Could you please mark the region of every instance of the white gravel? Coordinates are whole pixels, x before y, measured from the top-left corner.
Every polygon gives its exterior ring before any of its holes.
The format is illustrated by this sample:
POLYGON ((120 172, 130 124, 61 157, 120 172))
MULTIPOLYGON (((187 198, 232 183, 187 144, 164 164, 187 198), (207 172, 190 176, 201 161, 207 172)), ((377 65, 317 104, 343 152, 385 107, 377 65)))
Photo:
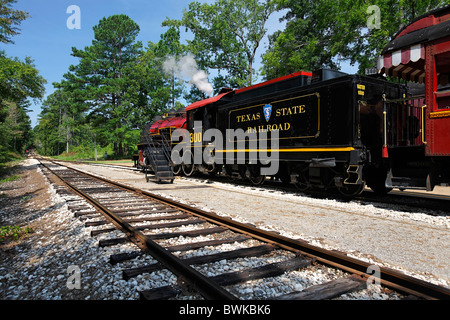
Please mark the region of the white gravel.
POLYGON ((167 197, 244 222, 253 224, 264 229, 277 231, 289 236, 306 240, 312 244, 353 254, 357 258, 398 270, 436 284, 450 286, 450 218, 448 213, 421 208, 406 207, 401 204, 396 205, 379 203, 342 202, 335 199, 319 199, 303 195, 255 187, 239 186, 228 183, 214 182, 207 179, 195 179, 178 177, 173 184, 158 184, 151 181, 147 183, 141 173, 111 168, 76 165, 78 169, 94 172, 108 178, 167 197))
MULTIPOLYGON (((109 264, 109 255, 138 250, 133 244, 124 244, 103 248, 98 247, 98 240, 121 237, 120 232, 103 233, 95 237, 90 236, 91 230, 100 229, 105 226, 85 228, 83 222, 69 211, 64 198, 56 193, 54 187, 44 180, 37 188, 45 188, 48 198, 46 212, 30 220, 36 231, 15 244, 0 246, 0 299, 31 299, 35 300, 72 299, 138 299, 138 291, 176 283, 176 279, 167 269, 141 275, 128 281, 122 280, 122 270, 156 262, 152 257, 144 256, 113 266, 109 264), (71 289, 68 283, 72 277, 66 272, 71 265, 80 269, 80 289, 71 289)), ((381 246, 380 251, 372 251, 372 247, 354 247, 354 241, 348 241, 348 233, 338 237, 341 222, 335 222, 336 211, 354 218, 353 229, 357 230, 367 226, 361 226, 363 218, 370 217, 370 221, 399 222, 391 229, 396 233, 402 225, 417 231, 441 235, 440 253, 431 252, 435 259, 442 258, 441 263, 445 271, 444 276, 413 270, 398 263, 396 267, 439 284, 448 284, 448 253, 449 222, 447 216, 431 217, 424 212, 404 217, 400 214, 392 213, 392 209, 337 202, 333 200, 320 200, 303 197, 299 203, 299 196, 269 191, 263 189, 238 187, 217 183, 208 184, 208 188, 198 188, 189 190, 189 186, 205 184, 201 182, 177 179, 174 185, 161 185, 145 182, 145 177, 141 174, 95 167, 95 171, 101 171, 103 175, 114 175, 122 182, 137 184, 156 189, 168 188, 157 192, 180 199, 182 195, 202 207, 271 229, 308 240, 313 244, 325 246, 335 245, 344 250, 354 250, 355 256, 373 260, 379 263, 381 253, 393 245, 381 246), (311 233, 291 229, 299 224, 314 224, 321 220, 321 225, 311 229, 311 233), (313 210, 318 220, 311 222, 299 213, 313 210), (216 200, 217 192, 228 195, 229 199, 216 200), (270 211, 277 207, 280 214, 275 217, 270 211), (182 185, 186 185, 187 189, 170 189, 182 185), (335 208, 334 213, 327 210, 327 205, 335 208), (317 237, 315 230, 322 229, 321 236, 317 237), (329 228, 334 222, 336 231, 329 228), (257 197, 259 209, 255 209, 257 197), (302 211, 294 209, 301 205, 302 211), (231 201, 230 196, 239 198, 231 201), (259 212, 266 210, 264 216, 259 212), (333 218, 333 222, 325 222, 333 218)), ((256 280, 230 287, 231 292, 249 299, 260 299, 282 294, 334 279, 343 275, 325 267, 319 267, 322 271, 318 273, 310 267, 267 280, 256 280)), ((214 264, 214 272, 211 263, 194 267, 213 276, 218 272, 230 272, 269 262, 276 262, 283 258, 272 253, 266 256, 230 261, 220 261, 214 264)), ((372 284, 368 289, 341 297, 345 299, 394 299, 399 297, 372 284)), ((231 250, 244 247, 249 242, 243 242, 208 248, 200 254, 208 254, 220 250, 231 250)), ((163 240, 172 245, 193 241, 211 240, 210 235, 204 237, 163 240)), ((24 166, 42 175, 34 160, 25 160, 24 166)), ((2 226, 22 219, 18 216, 8 216, 8 220, 2 220, 2 226)), ((35 199, 30 199, 26 205, 30 208, 36 207, 35 199)), ((363 237, 355 233, 349 237, 364 241, 363 237)), ((187 258, 192 252, 175 253, 187 258)), ((199 226, 179 227, 185 231, 199 226)), ((31 214, 25 210, 24 215, 31 214)), ((425 253, 427 248, 421 248, 425 253)))

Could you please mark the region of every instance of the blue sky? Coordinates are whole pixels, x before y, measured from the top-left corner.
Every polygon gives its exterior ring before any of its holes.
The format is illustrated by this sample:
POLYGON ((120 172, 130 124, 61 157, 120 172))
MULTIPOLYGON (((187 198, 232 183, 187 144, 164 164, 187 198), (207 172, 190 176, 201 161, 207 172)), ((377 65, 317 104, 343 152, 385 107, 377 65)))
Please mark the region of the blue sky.
MULTIPOLYGON (((6 50, 7 55, 11 57, 18 57, 23 60, 27 56, 31 57, 40 73, 47 81, 46 88, 46 96, 54 91, 52 83, 61 81, 63 75, 71 64, 77 64, 78 60, 70 55, 72 46, 81 49, 90 45, 94 36, 92 28, 103 18, 115 14, 126 14, 140 26, 139 40, 146 46, 148 41, 157 42, 166 29, 160 26, 167 16, 172 19, 180 19, 183 11, 192 0, 19 0, 14 6, 17 9, 29 12, 31 16, 20 24, 21 34, 12 38, 14 44, 0 44, 0 50, 6 50), (69 5, 77 5, 81 11, 81 29, 68 29, 66 23, 71 14, 66 12, 69 5)), ((285 27, 278 22, 281 14, 277 12, 267 24, 269 34, 285 27)), ((33 128, 37 123, 41 102, 32 103, 30 115, 33 128)), ((264 52, 268 41, 264 40, 257 54, 256 68, 259 66, 260 55, 264 52)), ((356 72, 356 69, 343 64, 342 71, 351 73, 356 72)), ((213 2, 213 0, 196 0, 200 2, 213 2)))

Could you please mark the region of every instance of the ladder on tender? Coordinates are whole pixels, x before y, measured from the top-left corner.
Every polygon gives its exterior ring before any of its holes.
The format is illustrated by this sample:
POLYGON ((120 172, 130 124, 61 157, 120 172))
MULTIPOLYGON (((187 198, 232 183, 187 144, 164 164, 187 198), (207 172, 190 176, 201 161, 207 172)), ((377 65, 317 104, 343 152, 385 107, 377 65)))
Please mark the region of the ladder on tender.
POLYGON ((156 134, 152 135, 148 134, 144 134, 144 139, 147 145, 144 149, 144 156, 146 159, 147 164, 149 168, 145 168, 146 179, 147 183, 150 179, 148 169, 152 170, 155 176, 157 182, 168 182, 173 183, 174 179, 173 168, 173 163, 171 159, 170 153, 170 146, 166 137, 162 134, 156 134))

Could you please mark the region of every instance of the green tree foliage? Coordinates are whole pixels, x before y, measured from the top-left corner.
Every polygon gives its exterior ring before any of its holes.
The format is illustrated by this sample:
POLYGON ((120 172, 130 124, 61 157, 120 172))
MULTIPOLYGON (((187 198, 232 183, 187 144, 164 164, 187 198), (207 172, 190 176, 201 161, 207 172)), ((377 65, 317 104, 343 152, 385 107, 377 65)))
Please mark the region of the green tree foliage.
POLYGON ((0 42, 7 43, 14 43, 11 39, 12 36, 19 34, 19 29, 17 26, 24 20, 29 17, 29 13, 24 11, 12 9, 12 5, 18 1, 16 0, 0 0, 0 42))
POLYGON ((277 0, 277 10, 288 10, 283 19, 287 21, 285 30, 276 33, 271 36, 268 50, 263 56, 263 65, 262 72, 266 80, 301 70, 312 70, 324 67, 339 69, 341 61, 348 61, 351 65, 358 64, 361 74, 366 68, 375 67, 378 55, 394 34, 402 27, 418 16, 449 2, 446 0, 375 0, 371 1, 351 0, 277 0), (373 25, 372 17, 375 12, 368 7, 376 5, 380 10, 380 27, 368 28, 368 24, 373 25))
MULTIPOLYGON (((313 70, 324 67, 339 69, 342 61, 358 64, 360 71, 373 66, 380 51, 399 29, 416 17, 445 3, 450 0, 372 0, 216 0, 212 3, 191 2, 180 20, 165 19, 162 27, 168 27, 157 42, 149 42, 145 48, 136 39, 140 27, 128 16, 121 14, 103 18, 94 28, 94 38, 91 45, 82 49, 72 48, 72 55, 79 59, 77 64, 71 66, 61 82, 54 84, 57 90, 44 101, 39 123, 35 130, 41 150, 46 154, 58 154, 72 147, 91 148, 93 144, 112 147, 116 155, 122 156, 130 152, 130 148, 138 143, 140 130, 157 115, 170 109, 182 106, 177 100, 183 97, 188 102, 194 102, 207 96, 181 75, 174 65, 187 60, 186 57, 195 57, 196 68, 203 70, 218 70, 218 74, 212 81, 217 92, 221 87, 241 87, 251 85, 257 73, 255 69, 256 52, 266 32, 266 21, 275 10, 285 11, 286 28, 275 33, 269 37, 269 46, 263 57, 262 73, 268 80, 300 70, 313 70), (368 29, 368 21, 373 12, 367 10, 372 4, 380 9, 380 27, 368 29), (194 36, 184 44, 180 41, 180 31, 183 27, 194 36)), ((8 121, 8 129, 0 128, 0 138, 14 132, 18 138, 24 130, 13 126, 13 101, 19 107, 24 106, 22 99, 12 101, 10 97, 28 97, 39 96, 33 86, 21 86, 19 82, 36 79, 37 73, 25 73, 27 63, 11 59, 3 61, 0 53, 0 91, 0 98, 6 97, 9 108, 0 110, 0 121, 8 121)))
POLYGON ((13 58, 7 57, 5 51, 0 51, 0 105, 4 101, 21 101, 28 98, 41 98, 45 90, 43 85, 47 82, 39 74, 38 70, 36 69, 32 59, 28 57, 23 61, 21 61, 17 58, 13 58))
POLYGON ((35 127, 36 137, 36 144, 44 155, 56 155, 66 150, 66 153, 70 144, 73 143, 77 136, 76 133, 79 132, 80 123, 83 123, 83 114, 78 112, 73 103, 70 92, 65 91, 62 89, 58 89, 48 96, 43 103, 39 117, 39 124, 35 127))
POLYGON ((188 9, 184 11, 183 18, 179 21, 167 19, 162 25, 174 25, 183 26, 194 34, 194 39, 189 42, 189 49, 196 57, 201 66, 205 66, 211 69, 223 70, 227 72, 229 85, 238 87, 251 85, 256 72, 254 65, 256 52, 262 39, 267 31, 265 25, 270 15, 275 8, 272 0, 218 0, 211 4, 195 2, 190 3, 188 9))
POLYGON ((61 124, 62 105, 61 92, 59 91, 55 91, 46 98, 41 107, 41 111, 38 124, 34 129, 36 137, 35 144, 39 151, 43 155, 54 155, 62 153, 64 142, 64 138, 62 137, 60 128, 61 124))
POLYGON ((162 71, 161 78, 164 82, 162 88, 170 94, 170 107, 175 109, 175 103, 182 95, 184 88, 184 83, 182 79, 178 78, 176 67, 176 61, 180 59, 186 52, 185 46, 180 43, 180 34, 178 26, 170 26, 166 32, 161 35, 161 39, 153 47, 149 41, 149 50, 153 50, 160 64, 157 68, 162 71))
MULTIPOLYGON (((124 156, 124 146, 134 142, 129 140, 130 136, 126 134, 133 127, 128 121, 128 114, 132 113, 134 106, 140 102, 136 94, 136 81, 130 77, 132 70, 138 61, 142 44, 135 41, 139 31, 139 26, 126 15, 114 15, 103 19, 94 28, 94 39, 91 45, 82 50, 72 48, 72 55, 80 59, 79 64, 70 67, 70 72, 64 76, 65 80, 60 84, 66 91, 71 92, 72 99, 79 93, 78 99, 84 100, 84 106, 89 107, 89 113, 87 118, 98 131, 108 133, 107 142, 114 144, 114 154, 124 156)), ((75 103, 72 107, 76 108, 79 104, 75 103)))
POLYGON ((33 140, 31 128, 31 121, 26 113, 26 107, 19 105, 15 102, 6 102, 5 105, 6 105, 7 115, 4 120, 2 125, 8 134, 4 138, 4 142, 6 142, 10 150, 21 152, 26 148, 28 144, 31 144, 33 140))
POLYGON ((162 65, 162 60, 158 53, 158 45, 149 41, 147 46, 139 58, 137 63, 131 71, 133 73, 132 78, 136 79, 135 81, 136 90, 133 91, 139 96, 137 98, 139 102, 134 109, 132 115, 134 118, 133 123, 135 123, 136 129, 141 129, 147 123, 153 119, 155 115, 160 114, 167 110, 173 95, 171 91, 171 87, 168 83, 167 75, 163 72, 162 65))
POLYGON ((95 146, 105 147, 111 145, 115 156, 121 157, 131 153, 139 141, 140 133, 144 125, 152 120, 156 114, 160 114, 170 108, 172 99, 178 99, 182 91, 169 75, 164 72, 162 66, 166 56, 182 54, 183 47, 180 43, 178 29, 173 27, 161 36, 161 40, 156 43, 149 42, 147 48, 143 49, 141 43, 135 40, 140 27, 126 15, 114 15, 103 19, 94 28, 94 39, 91 45, 82 49, 72 48, 72 55, 80 59, 78 64, 70 66, 62 81, 54 84, 56 91, 45 100, 38 125, 35 129, 41 153, 53 155, 70 150, 91 149, 95 146))
MULTIPOLYGON (((31 58, 26 57, 25 61, 21 61, 17 58, 8 57, 3 49, 0 53, 0 162, 8 160, 9 152, 17 152, 22 153, 33 141, 30 118, 27 114, 29 103, 27 99, 31 98, 38 99, 43 98, 45 79, 40 75, 31 58)), ((0 1, 0 41, 6 43, 12 43, 10 36, 17 34, 17 28, 12 26, 19 24, 27 15, 15 11, 10 8, 11 1, 0 1)))

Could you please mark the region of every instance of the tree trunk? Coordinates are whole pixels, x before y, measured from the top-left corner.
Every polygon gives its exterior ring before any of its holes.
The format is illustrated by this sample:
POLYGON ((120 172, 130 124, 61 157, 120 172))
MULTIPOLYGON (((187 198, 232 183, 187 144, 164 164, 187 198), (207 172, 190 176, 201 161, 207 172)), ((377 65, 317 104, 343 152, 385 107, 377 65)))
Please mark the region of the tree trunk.
POLYGON ((95 157, 95 161, 99 160, 98 159, 97 152, 97 148, 96 139, 94 139, 94 143, 95 157))
POLYGON ((66 131, 66 152, 68 155, 69 151, 69 142, 70 128, 71 127, 67 126, 66 131))

